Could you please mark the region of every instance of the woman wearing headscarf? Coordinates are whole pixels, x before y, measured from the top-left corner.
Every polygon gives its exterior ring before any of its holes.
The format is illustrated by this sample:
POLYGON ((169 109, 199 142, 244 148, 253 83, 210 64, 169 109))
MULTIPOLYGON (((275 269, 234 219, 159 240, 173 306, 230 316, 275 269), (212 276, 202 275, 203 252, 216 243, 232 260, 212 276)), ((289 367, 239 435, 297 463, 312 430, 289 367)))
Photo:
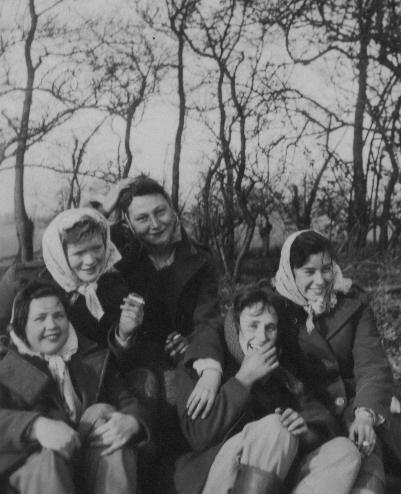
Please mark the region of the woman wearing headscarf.
POLYGON ((283 358, 305 385, 313 390, 342 426, 345 434, 354 441, 365 457, 362 463, 362 471, 355 488, 365 493, 384 493, 384 475, 381 442, 378 437, 385 436, 389 421, 389 408, 392 390, 392 379, 390 369, 382 347, 372 312, 365 294, 348 279, 344 278, 340 268, 335 261, 330 241, 313 230, 297 231, 288 237, 282 248, 279 267, 275 280, 276 293, 274 302, 278 315, 283 348, 283 358), (369 472, 376 472, 367 484, 369 472), (368 473, 364 477, 363 468, 368 473))

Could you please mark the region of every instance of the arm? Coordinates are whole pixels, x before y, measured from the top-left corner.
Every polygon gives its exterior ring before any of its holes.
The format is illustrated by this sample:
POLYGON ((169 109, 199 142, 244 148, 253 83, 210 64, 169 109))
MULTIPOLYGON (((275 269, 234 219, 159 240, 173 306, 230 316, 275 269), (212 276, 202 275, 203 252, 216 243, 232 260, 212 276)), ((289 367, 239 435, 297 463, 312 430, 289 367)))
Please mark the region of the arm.
POLYGON ((197 281, 198 285, 198 295, 194 309, 192 321, 192 330, 190 334, 190 343, 185 355, 184 361, 187 366, 192 366, 193 362, 199 359, 214 359, 223 366, 224 362, 224 357, 222 337, 223 321, 219 305, 217 275, 214 265, 210 257, 207 262, 200 276, 197 281))
POLYGON ((382 347, 373 314, 365 298, 362 293, 363 305, 362 309, 355 317, 356 330, 353 348, 354 366, 354 372, 356 384, 356 393, 353 405, 355 409, 359 407, 365 407, 372 410, 376 415, 380 415, 385 418, 388 412, 391 400, 392 392, 392 378, 390 368, 382 347))
POLYGON ((230 378, 220 389, 218 393, 213 407, 209 414, 205 419, 197 418, 193 420, 187 415, 186 404, 189 396, 196 382, 196 376, 193 371, 181 365, 177 371, 177 390, 178 388, 177 409, 181 428, 192 449, 196 451, 201 451, 223 440, 227 435, 241 420, 246 412, 251 399, 250 392, 234 377, 230 378))

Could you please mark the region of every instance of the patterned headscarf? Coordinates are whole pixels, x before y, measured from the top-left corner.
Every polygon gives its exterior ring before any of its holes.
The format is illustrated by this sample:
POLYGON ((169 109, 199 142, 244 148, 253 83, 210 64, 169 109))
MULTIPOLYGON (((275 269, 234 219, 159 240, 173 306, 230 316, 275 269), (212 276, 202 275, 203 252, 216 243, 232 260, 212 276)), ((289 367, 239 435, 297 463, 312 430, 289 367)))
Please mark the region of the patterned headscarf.
POLYGON ((96 319, 100 320, 104 313, 103 309, 96 293, 97 285, 97 280, 91 283, 84 283, 78 278, 69 265, 67 257, 62 244, 62 236, 64 232, 72 227, 84 217, 88 216, 95 220, 100 226, 104 234, 105 244, 105 253, 103 266, 98 278, 107 271, 111 270, 115 263, 122 259, 117 249, 110 239, 110 229, 107 221, 102 214, 95 210, 90 208, 79 208, 77 209, 70 209, 62 212, 52 220, 44 233, 42 241, 43 257, 47 268, 55 281, 67 292, 77 292, 84 295, 87 307, 90 312, 96 319))
POLYGON ((64 402, 66 411, 72 421, 76 421, 80 414, 81 403, 74 389, 68 369, 66 364, 78 350, 78 341, 77 336, 73 327, 70 322, 68 330, 68 337, 66 342, 56 355, 47 355, 35 352, 12 330, 10 332, 10 338, 20 354, 29 356, 38 357, 44 360, 47 364, 50 372, 57 385, 64 402))
POLYGON ((332 260, 333 277, 331 284, 326 291, 325 295, 315 301, 307 300, 301 293, 296 284, 293 272, 290 263, 290 257, 291 247, 295 239, 302 233, 314 230, 302 230, 294 233, 289 236, 284 243, 281 252, 279 268, 276 274, 274 282, 275 288, 280 294, 298 305, 303 307, 307 314, 306 328, 309 334, 314 330, 314 316, 328 312, 336 306, 337 302, 336 292, 348 293, 352 284, 352 279, 344 278, 340 267, 332 260))

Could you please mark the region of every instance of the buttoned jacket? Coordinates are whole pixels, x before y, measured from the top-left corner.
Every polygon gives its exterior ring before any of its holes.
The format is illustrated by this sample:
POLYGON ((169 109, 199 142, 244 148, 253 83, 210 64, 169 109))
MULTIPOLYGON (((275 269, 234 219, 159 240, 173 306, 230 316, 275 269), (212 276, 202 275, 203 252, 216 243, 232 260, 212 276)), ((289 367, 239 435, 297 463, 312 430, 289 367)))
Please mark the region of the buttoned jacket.
POLYGON ((367 297, 358 287, 354 286, 347 295, 338 294, 338 303, 333 310, 318 317, 315 322, 315 328, 309 335, 306 328, 306 313, 304 309, 277 293, 274 297, 274 302, 279 318, 279 332, 284 360, 305 385, 314 391, 329 410, 343 422, 344 426, 349 425, 353 418, 353 410, 358 407, 366 407, 385 418, 388 414, 392 391, 392 378, 390 368, 382 347, 372 311, 369 306, 367 297))

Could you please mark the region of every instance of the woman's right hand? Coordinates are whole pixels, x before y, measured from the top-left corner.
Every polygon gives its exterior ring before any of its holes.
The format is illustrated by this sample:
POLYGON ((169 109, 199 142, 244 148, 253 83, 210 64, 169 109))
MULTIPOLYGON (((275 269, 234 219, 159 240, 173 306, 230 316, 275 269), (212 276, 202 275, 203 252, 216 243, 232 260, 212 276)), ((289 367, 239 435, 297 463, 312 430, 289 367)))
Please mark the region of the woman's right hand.
POLYGON ((121 314, 119 324, 118 333, 121 339, 128 340, 142 324, 144 316, 144 307, 142 303, 136 302, 128 297, 123 298, 123 304, 120 306, 121 310, 121 314))
POLYGON ((68 460, 73 456, 74 452, 80 448, 81 444, 78 432, 65 423, 61 421, 50 419, 43 417, 39 417, 32 424, 29 437, 30 439, 38 441, 42 447, 55 451, 68 460))
POLYGON ((119 181, 119 182, 113 185, 103 199, 102 208, 103 213, 107 216, 111 214, 116 207, 119 199, 122 192, 126 189, 134 182, 135 178, 129 177, 119 181))
POLYGON ((249 388, 257 381, 273 372, 279 365, 276 348, 274 344, 270 342, 266 342, 245 355, 240 368, 235 377, 246 387, 249 388))
POLYGON ((274 412, 280 416, 280 421, 284 427, 286 427, 289 432, 296 436, 299 436, 304 434, 309 430, 304 419, 298 412, 290 408, 285 409, 284 412, 281 408, 277 408, 274 412))

